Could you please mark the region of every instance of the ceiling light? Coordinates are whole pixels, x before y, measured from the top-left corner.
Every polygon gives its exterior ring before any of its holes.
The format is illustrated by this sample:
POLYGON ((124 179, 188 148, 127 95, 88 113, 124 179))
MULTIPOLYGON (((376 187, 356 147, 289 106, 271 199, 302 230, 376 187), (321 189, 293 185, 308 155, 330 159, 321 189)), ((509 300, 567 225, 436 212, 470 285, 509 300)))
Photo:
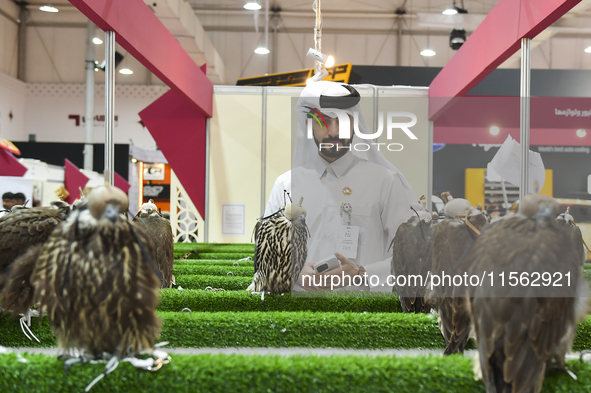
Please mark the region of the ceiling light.
POLYGON ((94 38, 92 39, 94 40, 92 40, 94 44, 99 45, 103 44, 103 42, 100 38, 96 37, 94 38))
POLYGON ((135 158, 131 158, 131 162, 133 163, 137 163, 139 161, 135 158))
POLYGON ((436 52, 431 49, 424 49, 424 50, 420 52, 420 55, 427 57, 431 57, 436 55, 436 52))
POLYGON ((498 135, 500 131, 499 128, 500 127, 495 126, 491 126, 489 130, 492 135, 498 135))
POLYGON ((591 53, 591 46, 587 47, 584 51, 584 52, 589 53, 591 53))
POLYGON ((55 13, 59 12, 59 10, 57 8, 50 5, 44 5, 39 8, 39 10, 46 12, 55 13))
POLYGON ((261 9, 261 5, 256 2, 247 2, 243 7, 248 10, 259 10, 261 9))
POLYGON ((123 69, 119 70, 119 73, 126 75, 130 75, 134 73, 133 72, 131 69, 125 68, 121 68, 123 69))
POLYGON ((330 56, 320 52, 312 48, 310 48, 306 56, 310 58, 323 64, 324 64, 325 67, 329 68, 333 66, 335 62, 334 56, 330 56))
POLYGON ((264 47, 257 47, 254 52, 257 54, 265 55, 271 52, 266 48, 264 47))
POLYGON ((441 13, 444 15, 449 15, 447 16, 455 15, 459 12, 454 8, 451 7, 446 9, 441 13))
POLYGON ((587 134, 585 129, 579 129, 576 131, 576 135, 580 138, 582 138, 586 136, 586 134, 587 134))
POLYGON ((326 64, 325 62, 325 67, 329 68, 333 66, 335 62, 334 58, 333 56, 329 56, 327 59, 326 64))
POLYGON ((450 46, 453 50, 457 50, 465 43, 466 39, 466 31, 463 29, 453 29, 450 33, 450 46))

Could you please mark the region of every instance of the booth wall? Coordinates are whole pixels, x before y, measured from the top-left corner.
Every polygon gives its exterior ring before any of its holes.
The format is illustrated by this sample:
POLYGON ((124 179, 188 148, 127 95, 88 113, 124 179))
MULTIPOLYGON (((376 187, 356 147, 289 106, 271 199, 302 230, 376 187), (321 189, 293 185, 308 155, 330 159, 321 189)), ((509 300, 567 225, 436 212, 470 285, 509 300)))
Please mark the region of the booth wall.
POLYGON ((26 84, 8 75, 0 73, 0 137, 12 141, 20 139, 24 131, 25 118, 26 84))
MULTIPOLYGON (((27 87, 25 121, 24 132, 14 140, 25 141, 29 139, 29 134, 35 134, 37 142, 74 142, 83 143, 85 139, 85 125, 84 121, 85 105, 85 84, 43 84, 29 83, 27 87)), ((156 145, 148 130, 141 123, 138 113, 169 89, 161 86, 133 85, 117 85, 115 95, 115 115, 114 142, 120 144, 132 144, 146 150, 156 150, 156 145)), ((93 143, 104 143, 104 85, 96 84, 95 89, 94 112, 95 113, 93 143)))
POLYGON ((214 96, 214 112, 210 122, 209 211, 209 226, 208 241, 226 243, 247 243, 251 241, 251 235, 256 221, 260 216, 261 190, 262 97, 259 92, 261 88, 248 88, 240 90, 242 94, 226 94, 218 91, 214 96), (222 205, 225 203, 245 204, 246 208, 244 236, 222 236, 222 205))
MULTIPOLYGON (((434 152, 433 179, 433 189, 435 195, 440 195, 441 192, 448 191, 455 197, 465 197, 465 169, 470 168, 486 168, 498 150, 498 146, 447 145, 443 149, 434 152)), ((591 199, 591 195, 587 191, 587 179, 591 172, 589 164, 591 157, 591 148, 584 148, 577 152, 540 152, 545 168, 553 170, 553 196, 557 198, 572 198, 591 199)), ((539 152, 539 146, 532 146, 531 150, 539 152)))

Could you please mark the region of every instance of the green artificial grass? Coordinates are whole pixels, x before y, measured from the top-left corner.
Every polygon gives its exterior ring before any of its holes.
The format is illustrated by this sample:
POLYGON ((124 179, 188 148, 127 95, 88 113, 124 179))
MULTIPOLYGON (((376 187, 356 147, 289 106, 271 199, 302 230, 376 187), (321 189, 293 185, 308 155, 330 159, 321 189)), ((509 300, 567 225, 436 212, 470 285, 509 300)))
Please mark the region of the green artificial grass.
POLYGON ((227 291, 230 290, 244 290, 252 283, 252 277, 242 277, 238 276, 234 277, 199 275, 183 275, 176 277, 176 284, 185 289, 199 289, 203 290, 210 285, 213 288, 221 288, 227 291))
POLYGON ((219 266, 234 267, 235 263, 239 267, 254 267, 254 262, 251 260, 238 261, 236 260, 220 260, 190 259, 180 259, 174 261, 174 266, 219 266))
POLYGON ((202 259, 225 260, 232 260, 237 261, 237 260, 249 257, 253 258, 254 252, 237 252, 233 253, 227 252, 228 253, 216 252, 211 253, 197 252, 197 259, 202 259))
MULTIPOLYGON (((443 358, 432 356, 406 357, 379 356, 375 357, 357 356, 291 356, 285 357, 256 355, 252 356, 213 354, 195 355, 172 355, 171 362, 156 372, 139 370, 127 363, 121 363, 118 368, 95 385, 90 392, 218 392, 222 393, 235 392, 338 392, 415 393, 419 392, 474 393, 485 391, 482 381, 475 381, 472 369, 472 360, 458 355, 443 358)), ((72 366, 68 372, 64 372, 64 362, 54 357, 35 354, 0 354, 0 367, 3 371, 3 376, 0 380, 0 391, 6 392, 27 391, 43 393, 68 392, 81 392, 98 375, 104 370, 104 363, 94 364, 79 364, 72 366)), ((542 389, 544 393, 556 392, 587 393, 591 388, 591 365, 572 360, 567 366, 579 377, 577 382, 565 373, 553 372, 546 378, 542 389)))
POLYGON ((178 275, 188 274, 193 275, 227 276, 232 276, 232 274, 228 274, 228 272, 232 272, 234 276, 250 277, 252 279, 254 272, 254 266, 244 266, 234 267, 231 265, 209 265, 191 264, 174 264, 174 273, 175 277, 178 275))
MULTIPOLYGON (((214 312, 157 312, 163 321, 163 325, 160 340, 169 342, 172 347, 314 347, 362 349, 415 348, 445 348, 445 343, 438 327, 437 318, 428 314, 379 313, 363 313, 273 312, 214 312)), ((52 335, 46 318, 34 320, 31 329, 41 342, 28 340, 21 331, 18 320, 4 316, 0 316, 0 346, 13 347, 54 347, 57 343, 52 335)), ((573 347, 574 352, 590 348, 591 316, 586 322, 579 325, 573 347)), ((469 342, 468 349, 475 347, 469 342)))
POLYGON ((208 253, 213 252, 241 252, 254 253, 254 244, 250 243, 175 243, 174 246, 175 253, 195 251, 208 253))
MULTIPOLYGON (((402 348, 444 348, 445 344, 437 325, 437 319, 429 315, 410 315, 386 313, 324 313, 302 312, 247 312, 243 313, 221 312, 216 313, 202 312, 159 312, 163 325, 160 341, 168 341, 172 347, 309 347, 369 349, 402 348)), ((46 318, 32 324, 31 331, 40 338, 41 343, 27 339, 21 331, 18 320, 0 317, 0 345, 8 347, 54 347, 56 343, 46 318)))
POLYGON ((264 305, 261 300, 261 295, 252 295, 247 291, 218 291, 165 289, 161 290, 159 311, 179 311, 186 307, 194 311, 204 312, 233 311, 237 312, 246 311, 303 311, 326 312, 402 312, 400 302, 395 295, 386 293, 378 294, 374 293, 370 296, 360 293, 355 293, 348 298, 345 293, 330 292, 318 297, 306 296, 292 296, 288 293, 274 296, 266 295, 264 305))

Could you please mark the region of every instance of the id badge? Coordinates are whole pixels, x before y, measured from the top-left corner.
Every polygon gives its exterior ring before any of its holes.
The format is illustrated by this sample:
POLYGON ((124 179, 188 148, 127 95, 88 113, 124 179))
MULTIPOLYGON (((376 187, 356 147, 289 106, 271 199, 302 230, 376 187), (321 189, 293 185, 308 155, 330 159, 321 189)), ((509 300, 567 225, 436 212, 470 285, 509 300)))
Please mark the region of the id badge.
POLYGON ((337 235, 337 252, 350 259, 357 259, 357 251, 359 239, 359 226, 351 226, 343 225, 339 227, 337 235))

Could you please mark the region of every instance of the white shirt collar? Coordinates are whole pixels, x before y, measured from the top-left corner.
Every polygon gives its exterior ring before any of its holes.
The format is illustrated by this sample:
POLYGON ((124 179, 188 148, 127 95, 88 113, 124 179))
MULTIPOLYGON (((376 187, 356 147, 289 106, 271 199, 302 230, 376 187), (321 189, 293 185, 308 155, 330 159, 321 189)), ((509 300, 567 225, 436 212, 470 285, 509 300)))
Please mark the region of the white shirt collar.
POLYGON ((316 170, 318 174, 319 178, 323 176, 326 171, 330 168, 329 172, 333 174, 338 178, 342 177, 352 165, 354 160, 354 156, 351 152, 347 152, 345 155, 339 158, 330 164, 319 155, 317 155, 314 164, 316 170))

